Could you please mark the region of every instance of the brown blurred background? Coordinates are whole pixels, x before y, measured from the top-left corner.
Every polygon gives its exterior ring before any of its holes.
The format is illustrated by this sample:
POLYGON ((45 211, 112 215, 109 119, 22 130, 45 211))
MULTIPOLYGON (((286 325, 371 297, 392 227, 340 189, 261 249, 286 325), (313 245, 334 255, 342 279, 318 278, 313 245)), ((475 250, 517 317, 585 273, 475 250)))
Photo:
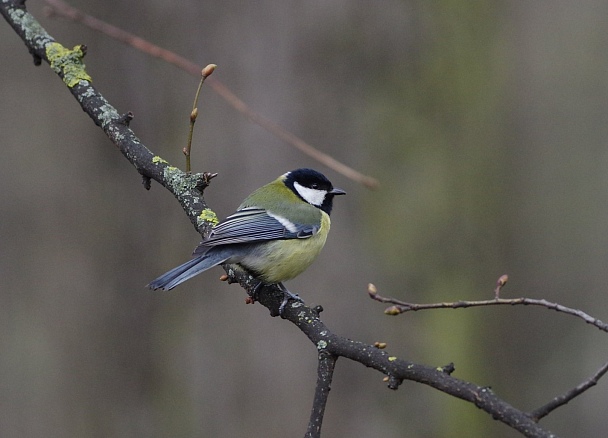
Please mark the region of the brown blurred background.
MULTIPOLYGON (((229 214, 250 191, 292 168, 317 167, 349 195, 336 201, 330 240, 316 264, 288 286, 311 304, 323 304, 325 322, 338 334, 366 342, 385 341, 397 356, 438 367, 454 361, 457 377, 488 386, 519 409, 532 409, 581 382, 607 360, 605 335, 576 319, 537 308, 515 307, 433 311, 390 317, 365 295, 368 281, 376 284, 382 294, 417 302, 491 298, 495 281, 504 272, 511 276, 503 295, 546 298, 608 319, 606 276, 608 261, 608 145, 608 3, 599 0, 563 1, 307 1, 138 2, 78 0, 72 5, 202 64, 217 63, 216 76, 255 109, 333 156, 381 180, 379 191, 364 189, 297 152, 244 118, 205 86, 195 135, 194 170, 219 172, 206 196, 220 217, 229 214)), ((295 437, 304 435, 316 379, 316 349, 291 325, 269 315, 261 305, 245 306, 243 289, 218 282, 219 268, 191 280, 170 293, 149 292, 143 285, 187 258, 200 239, 174 199, 156 183, 146 192, 137 173, 86 115, 46 65, 36 69, 19 37, 2 21, 0 35, 0 437, 295 437)), ((197 79, 77 24, 43 17, 41 0, 26 3, 50 33, 64 45, 88 44, 87 68, 96 86, 121 112, 133 111, 132 128, 153 151, 180 167, 197 79)), ((323 428, 326 437, 512 437, 520 436, 468 404, 421 385, 405 382, 397 392, 389 391, 378 373, 340 359, 323 428)), ((562 436, 606 436, 607 380, 597 386, 541 423, 562 436)))

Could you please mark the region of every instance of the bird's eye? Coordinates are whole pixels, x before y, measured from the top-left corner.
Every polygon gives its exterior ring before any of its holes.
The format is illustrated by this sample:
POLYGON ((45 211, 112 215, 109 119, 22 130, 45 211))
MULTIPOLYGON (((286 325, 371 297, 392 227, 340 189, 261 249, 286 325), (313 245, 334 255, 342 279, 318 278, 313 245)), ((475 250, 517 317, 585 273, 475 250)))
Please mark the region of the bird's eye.
POLYGON ((314 184, 311 184, 310 188, 314 189, 318 189, 318 187, 319 187, 317 183, 312 183, 314 184))

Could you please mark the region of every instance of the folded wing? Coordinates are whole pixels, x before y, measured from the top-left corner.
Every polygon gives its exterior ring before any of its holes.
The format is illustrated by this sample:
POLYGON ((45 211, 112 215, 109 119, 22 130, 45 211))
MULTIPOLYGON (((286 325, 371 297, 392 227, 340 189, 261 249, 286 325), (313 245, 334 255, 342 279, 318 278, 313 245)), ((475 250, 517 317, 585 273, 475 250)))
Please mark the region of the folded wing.
POLYGON ((249 207, 238 211, 215 226, 208 237, 195 250, 194 255, 202 254, 209 250, 209 247, 245 243, 251 243, 257 241, 283 239, 304 239, 315 235, 319 229, 319 225, 304 225, 294 223, 281 216, 270 213, 263 209, 249 207))

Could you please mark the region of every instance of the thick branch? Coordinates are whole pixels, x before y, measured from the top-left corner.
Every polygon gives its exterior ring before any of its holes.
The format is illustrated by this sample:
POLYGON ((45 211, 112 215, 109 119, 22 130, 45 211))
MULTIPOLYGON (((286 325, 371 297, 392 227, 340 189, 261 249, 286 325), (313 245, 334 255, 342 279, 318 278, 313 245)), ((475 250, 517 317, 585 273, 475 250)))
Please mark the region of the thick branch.
POLYGON ((188 175, 151 152, 127 125, 133 116, 129 114, 121 116, 115 108, 94 88, 82 62, 86 49, 83 45, 70 50, 57 43, 25 8, 8 0, 0 0, 0 12, 25 43, 35 60, 47 62, 64 82, 81 107, 104 132, 142 176, 157 181, 170 191, 178 200, 198 231, 203 232, 210 222, 205 214, 208 208, 202 196, 202 190, 207 186, 212 175, 208 174, 200 174, 188 175))
POLYGON ((516 409, 512 406, 499 398, 488 387, 482 387, 454 378, 441 368, 435 368, 418 364, 392 356, 388 352, 363 343, 335 335, 320 319, 318 313, 312 309, 295 302, 290 302, 285 311, 285 317, 297 326, 313 343, 319 351, 325 351, 334 356, 347 358, 379 371, 389 377, 389 387, 396 390, 401 381, 409 380, 425 384, 453 396, 470 402, 491 415, 495 419, 504 423, 517 430, 527 437, 555 437, 553 434, 544 429, 523 412, 516 409))

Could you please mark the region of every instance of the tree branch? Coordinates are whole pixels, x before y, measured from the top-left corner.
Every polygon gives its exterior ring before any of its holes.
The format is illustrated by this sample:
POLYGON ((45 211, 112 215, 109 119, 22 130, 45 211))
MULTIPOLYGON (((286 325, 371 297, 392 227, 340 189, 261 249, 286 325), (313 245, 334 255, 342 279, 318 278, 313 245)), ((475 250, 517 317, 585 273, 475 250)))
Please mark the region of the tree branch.
POLYGON ((539 306, 562 313, 577 317, 594 326, 603 331, 608 332, 608 324, 578 309, 574 309, 560 304, 548 301, 544 299, 535 299, 522 297, 509 299, 501 298, 497 295, 494 299, 486 300, 462 300, 453 302, 426 303, 422 304, 405 302, 391 297, 384 297, 378 294, 374 285, 370 284, 368 287, 368 294, 373 300, 394 305, 385 309, 384 313, 390 315, 397 315, 408 312, 413 311, 436 309, 458 309, 472 307, 477 307, 501 305, 528 305, 539 306))
MULTIPOLYGON (((321 428, 328 397, 333 377, 333 374, 338 357, 331 354, 324 349, 320 349, 318 356, 317 383, 314 398, 312 410, 305 438, 317 438, 321 436, 321 428)), ((318 314, 321 309, 317 309, 318 314)))
MULTIPOLYGON (((82 62, 85 50, 82 46, 69 50, 57 43, 23 7, 23 1, 0 0, 0 13, 21 37, 36 60, 45 60, 61 78, 85 111, 119 149, 145 179, 154 179, 174 194, 196 228, 202 233, 211 224, 215 216, 203 199, 203 191, 214 174, 187 175, 148 150, 127 125, 132 115, 121 116, 93 86, 82 62)), ((319 356, 319 376, 309 431, 319 434, 333 367, 338 357, 344 357, 379 371, 387 376, 389 389, 397 389, 403 380, 410 380, 430 386, 450 395, 472 403, 492 416, 528 437, 552 437, 556 436, 540 426, 528 415, 497 397, 490 389, 457 379, 451 376, 452 367, 436 368, 417 364, 391 355, 385 351, 371 345, 337 336, 319 319, 319 308, 312 309, 299 302, 290 301, 284 312, 284 317, 298 327, 317 348, 319 356)), ((277 315, 283 294, 276 286, 266 286, 259 292, 259 302, 270 310, 271 315, 277 315)), ((256 282, 252 276, 237 266, 225 266, 229 282, 238 282, 249 291, 256 282)))
POLYGON ((608 372, 608 361, 591 377, 574 388, 561 395, 556 397, 545 405, 531 412, 529 415, 534 421, 538 421, 559 407, 564 405, 576 397, 597 384, 600 378, 608 372))
MULTIPOLYGON (((383 311, 389 315, 396 315, 411 311, 448 308, 453 309, 499 305, 535 305, 578 317, 603 331, 608 331, 608 325, 578 309, 574 309, 542 299, 520 298, 506 299, 500 298, 501 288, 507 284, 508 275, 503 275, 498 280, 494 292, 495 299, 488 300, 447 302, 422 304, 409 303, 379 295, 376 288, 373 284, 368 284, 368 295, 375 301, 394 304, 383 311)), ((565 393, 556 397, 548 403, 533 411, 529 415, 534 421, 538 421, 559 407, 564 405, 590 388, 596 385, 600 378, 608 372, 608 363, 605 363, 593 376, 565 393)))
POLYGON ((86 52, 85 46, 78 46, 71 50, 64 47, 55 41, 22 5, 9 0, 0 0, 0 12, 25 43, 35 60, 45 60, 64 82, 81 107, 102 130, 120 151, 142 176, 155 180, 166 188, 175 196, 197 230, 202 233, 212 224, 206 212, 211 212, 203 199, 202 192, 214 175, 209 173, 188 175, 151 152, 141 141, 129 127, 129 122, 134 116, 130 113, 121 116, 118 112, 91 84, 92 79, 86 72, 82 59, 86 52))
MULTIPOLYGON (((491 414, 493 418, 506 424, 528 437, 551 437, 555 436, 533 421, 530 417, 499 398, 489 388, 479 386, 453 377, 442 367, 435 368, 418 364, 392 356, 387 352, 370 345, 335 335, 319 318, 319 314, 312 309, 299 303, 290 301, 284 312, 284 317, 296 325, 311 341, 317 348, 319 352, 324 351, 336 357, 344 357, 381 372, 389 377, 389 389, 397 389, 403 380, 409 380, 421 383, 463 400, 469 401, 479 408, 491 414)), ((260 303, 266 305, 264 296, 260 296, 260 303)))

